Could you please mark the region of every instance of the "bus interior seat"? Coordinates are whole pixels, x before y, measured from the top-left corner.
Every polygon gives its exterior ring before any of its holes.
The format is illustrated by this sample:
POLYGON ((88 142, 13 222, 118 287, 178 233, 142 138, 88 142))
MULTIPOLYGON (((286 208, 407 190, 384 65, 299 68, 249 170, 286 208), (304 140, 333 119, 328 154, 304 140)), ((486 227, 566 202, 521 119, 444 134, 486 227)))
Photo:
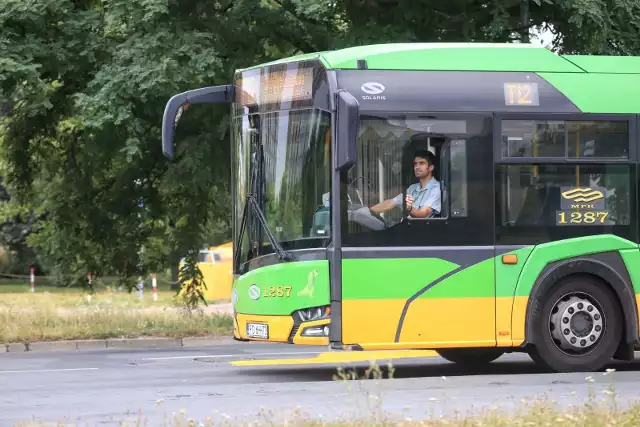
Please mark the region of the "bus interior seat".
POLYGON ((549 225, 555 223, 555 212, 560 209, 560 188, 555 185, 545 185, 541 187, 530 186, 527 189, 525 200, 521 208, 520 213, 515 221, 515 225, 549 225))
POLYGON ((555 224, 555 216, 557 211, 561 210, 561 193, 559 185, 551 185, 547 187, 546 196, 544 200, 542 212, 540 218, 540 225, 551 225, 555 224))
POLYGON ((531 186, 527 188, 524 202, 521 207, 518 216, 515 221, 515 225, 524 225, 537 224, 543 209, 543 203, 545 188, 538 188, 531 186))

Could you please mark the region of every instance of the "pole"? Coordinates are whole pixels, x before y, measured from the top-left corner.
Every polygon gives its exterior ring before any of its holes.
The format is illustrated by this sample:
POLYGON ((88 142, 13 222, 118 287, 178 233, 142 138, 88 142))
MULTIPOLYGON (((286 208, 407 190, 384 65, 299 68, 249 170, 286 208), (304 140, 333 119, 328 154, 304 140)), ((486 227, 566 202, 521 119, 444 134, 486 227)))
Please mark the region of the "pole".
MULTIPOLYGON (((90 271, 87 276, 89 287, 89 293, 90 291, 91 292, 92 274, 90 271)), ((92 297, 91 293, 90 293, 87 295, 87 299, 88 303, 91 303, 92 297)))
POLYGON ((157 292, 157 280, 156 275, 154 272, 152 275, 153 299, 155 301, 153 302, 157 301, 158 297, 157 292))
POLYGON ((142 302, 144 296, 143 295, 144 281, 141 276, 139 276, 139 280, 138 289, 139 298, 142 302))
POLYGON ((30 268, 30 278, 31 292, 34 293, 35 291, 35 268, 31 267, 33 268, 30 268))

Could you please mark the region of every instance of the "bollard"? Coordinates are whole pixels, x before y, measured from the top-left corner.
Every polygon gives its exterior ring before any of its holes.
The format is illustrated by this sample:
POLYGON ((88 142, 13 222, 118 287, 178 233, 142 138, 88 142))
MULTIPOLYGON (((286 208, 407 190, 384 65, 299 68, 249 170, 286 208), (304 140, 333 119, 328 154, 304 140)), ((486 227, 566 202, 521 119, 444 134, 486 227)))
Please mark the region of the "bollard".
POLYGON ((157 282, 156 275, 154 272, 152 275, 152 282, 153 294, 153 298, 154 302, 156 302, 158 298, 157 293, 157 282))
MULTIPOLYGON (((89 287, 91 286, 92 280, 92 275, 90 271, 87 276, 88 280, 89 287)), ((88 293, 87 298, 88 303, 91 303, 92 297, 92 295, 88 293)))
POLYGON ((35 291, 35 268, 32 267, 30 270, 30 278, 31 292, 34 293, 35 291))

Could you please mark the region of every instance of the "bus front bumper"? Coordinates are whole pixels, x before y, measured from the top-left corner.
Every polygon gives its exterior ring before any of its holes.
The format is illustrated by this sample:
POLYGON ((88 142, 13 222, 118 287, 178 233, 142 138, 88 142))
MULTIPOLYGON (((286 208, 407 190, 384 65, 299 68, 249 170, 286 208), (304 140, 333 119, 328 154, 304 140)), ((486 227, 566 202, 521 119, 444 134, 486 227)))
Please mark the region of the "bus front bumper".
POLYGON ((328 331, 330 320, 329 318, 303 322, 296 325, 292 316, 260 315, 252 315, 239 313, 235 313, 234 318, 234 338, 241 340, 276 342, 304 345, 329 345, 328 331))

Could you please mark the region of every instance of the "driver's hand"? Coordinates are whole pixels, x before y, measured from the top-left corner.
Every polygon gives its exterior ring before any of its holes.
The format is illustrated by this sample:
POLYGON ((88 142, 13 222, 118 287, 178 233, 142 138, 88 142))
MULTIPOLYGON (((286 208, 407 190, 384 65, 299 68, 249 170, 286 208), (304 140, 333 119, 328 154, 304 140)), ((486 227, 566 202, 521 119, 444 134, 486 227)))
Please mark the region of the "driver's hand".
POLYGON ((413 203, 413 199, 411 195, 407 195, 405 200, 406 202, 407 209, 409 212, 412 208, 413 203))

